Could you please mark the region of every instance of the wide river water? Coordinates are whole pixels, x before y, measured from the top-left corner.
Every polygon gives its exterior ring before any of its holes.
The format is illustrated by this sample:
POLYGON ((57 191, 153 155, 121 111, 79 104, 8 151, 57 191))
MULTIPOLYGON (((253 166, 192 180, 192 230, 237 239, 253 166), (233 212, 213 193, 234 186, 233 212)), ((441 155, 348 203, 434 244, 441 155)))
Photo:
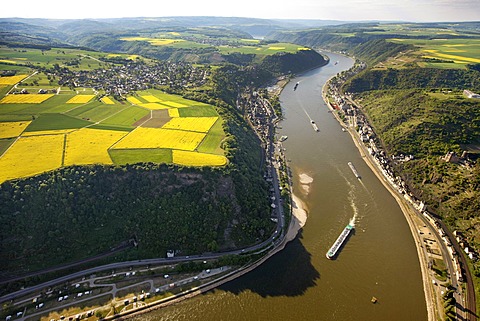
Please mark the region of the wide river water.
POLYGON ((333 75, 352 66, 352 59, 332 53, 326 53, 330 58, 330 64, 306 73, 291 81, 282 92, 281 97, 285 117, 278 135, 289 135, 284 144, 293 174, 294 192, 305 203, 308 213, 308 221, 295 240, 257 269, 211 292, 159 310, 136 317, 135 320, 225 320, 234 321, 257 320, 349 320, 414 321, 428 319, 417 251, 407 223, 397 203, 363 161, 349 134, 343 131, 326 106, 321 97, 322 86, 333 75), (346 225, 354 217, 355 229, 335 260, 328 260, 325 254, 346 225), (363 179, 358 180, 346 164, 351 160, 363 179), (317 123, 320 131, 316 133, 311 126, 309 116, 317 123), (370 303, 373 295, 379 300, 376 304, 370 303), (292 90, 296 82, 300 82, 297 91, 292 90))

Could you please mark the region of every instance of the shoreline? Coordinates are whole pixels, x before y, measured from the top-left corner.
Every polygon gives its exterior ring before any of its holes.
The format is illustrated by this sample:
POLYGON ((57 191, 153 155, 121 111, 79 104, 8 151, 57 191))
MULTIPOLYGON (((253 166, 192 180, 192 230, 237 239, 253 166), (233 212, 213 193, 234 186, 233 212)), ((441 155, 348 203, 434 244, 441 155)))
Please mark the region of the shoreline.
POLYGON ((418 215, 403 198, 399 196, 392 186, 386 181, 377 165, 372 160, 368 152, 355 131, 345 125, 342 120, 338 117, 337 113, 331 107, 326 96, 326 89, 329 82, 334 76, 333 76, 327 80, 322 89, 322 98, 323 100, 338 122, 350 135, 361 156, 366 164, 386 189, 388 190, 399 206, 409 226, 412 237, 414 241, 421 271, 427 311, 427 321, 434 321, 436 316, 434 305, 434 292, 431 287, 432 282, 428 272, 428 265, 427 258, 422 254, 421 245, 421 240, 417 232, 418 228, 415 227, 414 217, 418 215))

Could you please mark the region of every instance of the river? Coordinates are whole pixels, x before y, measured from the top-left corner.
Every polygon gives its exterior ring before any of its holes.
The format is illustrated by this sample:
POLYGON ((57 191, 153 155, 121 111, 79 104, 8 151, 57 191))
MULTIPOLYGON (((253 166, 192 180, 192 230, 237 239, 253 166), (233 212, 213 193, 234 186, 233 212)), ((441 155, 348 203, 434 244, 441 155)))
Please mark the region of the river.
POLYGON ((352 59, 329 52, 330 64, 306 73, 291 81, 282 92, 281 101, 285 117, 278 134, 289 136, 284 144, 293 174, 294 192, 306 205, 308 212, 308 221, 295 240, 289 243, 284 250, 274 256, 254 271, 213 291, 174 305, 135 318, 135 320, 227 320, 231 321, 256 320, 380 320, 384 321, 427 320, 427 314, 420 269, 416 248, 407 223, 397 203, 364 162, 348 133, 342 131, 340 126, 326 106, 321 97, 322 86, 333 75, 352 66, 352 59), (355 221, 355 230, 349 238, 335 260, 328 260, 324 255, 346 225, 353 217, 355 221), (363 179, 358 180, 346 164, 351 161, 363 179), (315 132, 311 126, 309 117, 315 121, 321 131, 315 132), (296 82, 300 82, 297 91, 292 90, 296 82), (371 301, 373 296, 379 300, 375 305, 371 301))

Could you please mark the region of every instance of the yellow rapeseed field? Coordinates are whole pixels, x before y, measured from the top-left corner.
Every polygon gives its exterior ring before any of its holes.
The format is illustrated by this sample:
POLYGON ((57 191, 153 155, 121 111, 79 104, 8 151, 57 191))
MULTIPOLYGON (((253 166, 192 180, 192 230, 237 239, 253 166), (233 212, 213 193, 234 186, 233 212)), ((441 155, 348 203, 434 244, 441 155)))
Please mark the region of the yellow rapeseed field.
MULTIPOLYGON (((0 85, 13 85, 19 82, 28 76, 29 75, 18 75, 14 76, 10 76, 0 77, 0 85)), ((15 63, 16 62, 5 60, 2 61, 13 63, 15 63)))
POLYGON ((186 166, 222 166, 227 164, 227 160, 225 156, 186 151, 178 150, 172 150, 173 163, 186 166))
POLYGON ((118 131, 83 128, 67 135, 64 164, 65 166, 72 165, 97 164, 95 163, 112 164, 112 161, 108 153, 108 148, 128 133, 126 132, 118 131))
POLYGON ((160 128, 148 128, 138 127, 131 132, 111 148, 117 149, 129 149, 162 148, 178 149, 194 151, 206 135, 201 133, 177 130, 172 130, 160 128))
POLYGON ((66 102, 68 104, 74 103, 77 104, 88 103, 91 99, 95 97, 95 95, 76 95, 66 102))
POLYGON ((166 109, 170 107, 159 103, 141 103, 139 105, 145 108, 151 109, 153 110, 166 109))
POLYGON ((19 122, 1 122, 0 125, 0 139, 4 138, 8 138, 15 137, 19 136, 24 130, 31 122, 32 121, 21 121, 19 122))
POLYGON ((168 109, 169 118, 170 117, 180 117, 179 112, 177 108, 170 108, 172 109, 168 109))
POLYGON ((12 60, 0 59, 1 64, 2 63, 17 64, 17 61, 12 60))
POLYGON ((124 38, 120 38, 120 40, 127 41, 146 41, 155 46, 163 46, 172 44, 176 42, 181 42, 185 40, 181 39, 177 39, 159 38, 136 37, 122 37, 124 38))
POLYGON ((43 136, 21 137, 12 145, 0 159, 0 183, 10 179, 32 176, 40 173, 58 168, 62 165, 62 161, 64 140, 64 135, 51 135, 47 136, 43 136))
POLYGON ((140 105, 138 104, 143 104, 141 103, 143 102, 138 99, 134 97, 128 97, 127 100, 128 101, 133 104, 140 105))
POLYGON ((162 101, 162 103, 171 107, 179 108, 186 107, 190 107, 190 106, 180 103, 172 101, 162 101))
POLYGON ((208 132, 215 123, 219 117, 179 117, 177 118, 172 118, 169 122, 165 124, 162 128, 167 129, 174 129, 191 131, 200 132, 204 132, 204 133, 208 132))
POLYGON ((9 95, 0 100, 0 104, 16 104, 14 103, 23 104, 39 104, 53 96, 53 94, 17 94, 13 95, 9 95))
POLYGON ((454 60, 457 63, 480 63, 480 59, 472 57, 467 57, 455 55, 448 54, 444 54, 437 51, 439 50, 425 50, 423 51, 429 52, 434 55, 432 56, 434 57, 428 56, 424 56, 427 58, 442 58, 454 60))
POLYGON ((115 102, 110 98, 106 96, 104 97, 102 97, 101 100, 104 104, 109 104, 107 105, 115 104, 115 102))
POLYGON ((144 96, 140 96, 148 102, 153 103, 162 101, 160 99, 152 95, 148 95, 144 96))

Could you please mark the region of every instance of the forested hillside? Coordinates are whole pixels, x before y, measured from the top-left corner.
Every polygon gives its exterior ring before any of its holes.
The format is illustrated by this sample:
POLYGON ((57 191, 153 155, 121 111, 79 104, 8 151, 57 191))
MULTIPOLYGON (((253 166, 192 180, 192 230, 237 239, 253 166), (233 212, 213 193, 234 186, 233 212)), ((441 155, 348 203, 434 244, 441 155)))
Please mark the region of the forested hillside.
POLYGON ((480 144, 480 101, 476 99, 466 99, 458 89, 455 93, 444 93, 440 90, 425 90, 421 89, 401 90, 374 90, 355 95, 356 99, 360 102, 390 155, 414 155, 414 160, 397 163, 397 169, 418 197, 426 202, 428 209, 442 216, 453 230, 462 230, 473 247, 479 248, 480 244, 479 234, 480 226, 478 212, 480 208, 480 166, 478 160, 478 148, 480 144), (473 152, 465 158, 457 162, 446 162, 443 157, 449 152, 454 152, 459 157, 466 151, 473 152))
POLYGON ((415 67, 417 68, 399 69, 388 68, 387 70, 371 69, 361 73, 347 82, 344 87, 345 91, 352 92, 361 92, 373 90, 402 89, 429 88, 438 88, 462 90, 467 89, 474 91, 480 91, 480 72, 475 70, 445 69, 423 68, 415 67))

